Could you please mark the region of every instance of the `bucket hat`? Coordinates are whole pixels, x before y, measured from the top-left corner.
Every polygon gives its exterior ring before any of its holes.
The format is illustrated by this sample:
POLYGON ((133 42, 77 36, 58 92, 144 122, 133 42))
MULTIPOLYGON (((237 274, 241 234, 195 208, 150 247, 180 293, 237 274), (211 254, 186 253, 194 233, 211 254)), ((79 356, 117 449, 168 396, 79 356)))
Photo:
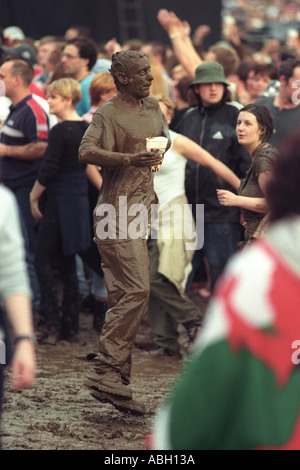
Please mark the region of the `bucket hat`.
POLYGON ((222 65, 216 62, 205 62, 196 68, 194 81, 191 84, 191 86, 198 84, 217 83, 222 83, 227 86, 230 84, 225 80, 224 70, 222 65))

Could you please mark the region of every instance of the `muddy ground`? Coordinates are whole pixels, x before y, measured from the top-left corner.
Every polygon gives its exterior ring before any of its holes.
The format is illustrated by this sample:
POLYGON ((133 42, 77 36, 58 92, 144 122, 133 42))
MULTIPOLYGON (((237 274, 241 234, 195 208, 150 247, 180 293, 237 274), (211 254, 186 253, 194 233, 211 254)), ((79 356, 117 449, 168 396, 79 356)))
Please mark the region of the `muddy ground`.
MULTIPOLYGON (((5 400, 1 436, 3 450, 145 450, 144 438, 152 425, 154 414, 163 401, 183 364, 179 359, 162 356, 141 347, 151 343, 147 322, 143 322, 133 352, 132 387, 135 399, 142 401, 146 408, 146 414, 141 417, 132 416, 116 410, 112 405, 100 403, 91 396, 83 384, 86 376, 92 365, 86 358, 87 354, 97 351, 98 335, 92 327, 92 315, 88 313, 81 313, 79 343, 61 342, 54 346, 45 344, 37 346, 37 356, 38 364, 37 377, 33 387, 19 392, 11 392, 7 377, 5 391, 5 400)), ((191 298, 198 305, 201 312, 205 311, 207 303, 194 293, 191 298)), ((186 338, 182 328, 180 339, 184 351, 186 338)))

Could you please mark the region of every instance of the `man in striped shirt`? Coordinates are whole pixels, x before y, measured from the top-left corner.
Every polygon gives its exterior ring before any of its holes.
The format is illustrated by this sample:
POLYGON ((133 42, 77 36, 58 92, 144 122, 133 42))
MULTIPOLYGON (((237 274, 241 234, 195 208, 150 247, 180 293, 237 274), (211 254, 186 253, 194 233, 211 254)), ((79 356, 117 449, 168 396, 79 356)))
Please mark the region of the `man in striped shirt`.
POLYGON ((31 275, 32 287, 34 292, 33 301, 34 314, 37 314, 38 302, 38 287, 32 263, 35 243, 35 221, 31 214, 29 200, 29 194, 38 173, 47 144, 49 127, 48 118, 44 110, 31 95, 29 87, 33 77, 33 67, 23 60, 16 59, 7 61, 2 64, 0 71, 0 77, 1 89, 4 89, 5 94, 11 101, 10 112, 3 124, 1 131, 0 154, 0 181, 13 191, 19 204, 21 221, 25 240, 29 271, 31 275))

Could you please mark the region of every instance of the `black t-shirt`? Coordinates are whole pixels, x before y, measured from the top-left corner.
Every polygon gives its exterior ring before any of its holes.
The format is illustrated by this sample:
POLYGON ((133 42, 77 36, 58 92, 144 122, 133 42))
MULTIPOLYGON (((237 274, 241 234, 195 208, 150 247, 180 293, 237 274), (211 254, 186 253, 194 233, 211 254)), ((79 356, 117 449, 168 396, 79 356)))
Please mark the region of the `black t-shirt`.
POLYGON ((46 151, 42 167, 39 175, 38 180, 43 186, 47 186, 51 180, 59 174, 77 171, 83 169, 86 165, 81 164, 78 159, 78 151, 81 140, 85 132, 89 125, 84 121, 64 121, 54 126, 49 133, 49 142, 46 151))

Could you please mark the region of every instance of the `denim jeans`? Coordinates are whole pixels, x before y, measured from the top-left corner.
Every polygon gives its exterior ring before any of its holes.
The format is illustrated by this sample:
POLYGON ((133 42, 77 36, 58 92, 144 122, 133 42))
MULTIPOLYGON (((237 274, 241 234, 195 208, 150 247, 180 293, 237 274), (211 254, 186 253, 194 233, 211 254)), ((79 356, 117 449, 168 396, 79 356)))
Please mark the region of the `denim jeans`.
POLYGON ((204 245, 202 250, 196 250, 192 262, 193 268, 187 286, 187 292, 189 289, 192 281, 203 259, 204 255, 208 262, 210 272, 211 286, 212 290, 214 288, 228 261, 235 252, 236 252, 238 243, 242 240, 243 233, 243 229, 240 223, 204 223, 204 245))
POLYGON ((32 292, 32 310, 34 319, 39 317, 40 300, 41 298, 39 283, 36 273, 34 263, 35 254, 31 246, 24 218, 21 207, 19 206, 20 223, 23 236, 26 256, 26 260, 28 275, 30 280, 30 284, 32 292))
POLYGON ((96 297, 103 298, 107 298, 107 291, 105 283, 104 278, 94 271, 88 264, 83 261, 79 255, 76 255, 76 266, 77 276, 78 280, 79 292, 82 296, 84 298, 91 294, 96 297))

